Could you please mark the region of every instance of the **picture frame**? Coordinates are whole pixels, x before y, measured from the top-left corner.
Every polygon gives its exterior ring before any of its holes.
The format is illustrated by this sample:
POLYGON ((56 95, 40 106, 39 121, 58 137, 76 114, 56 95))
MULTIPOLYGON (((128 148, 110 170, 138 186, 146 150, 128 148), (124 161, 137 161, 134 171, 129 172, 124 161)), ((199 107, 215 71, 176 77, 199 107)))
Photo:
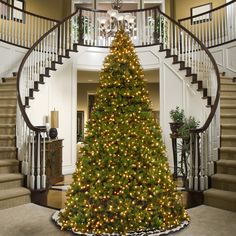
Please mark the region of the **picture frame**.
POLYGON ((207 13, 203 15, 199 16, 196 15, 198 15, 205 12, 210 11, 212 8, 212 3, 208 3, 206 4, 201 5, 194 7, 193 6, 190 10, 191 18, 191 24, 197 24, 209 21, 212 19, 212 15, 211 13, 207 13), (195 16, 197 17, 194 17, 195 16))
MULTIPOLYGON (((10 7, 6 6, 8 5, 1 4, 0 7, 1 5, 0 10, 0 18, 3 19, 9 19, 10 17, 9 18, 10 14, 10 7)), ((10 3, 9 0, 1 0, 4 2, 8 4, 10 3)))
POLYGON ((77 142, 83 142, 84 140, 84 111, 77 111, 77 142))
MULTIPOLYGON (((12 20, 23 23, 25 22, 25 14, 22 12, 13 8, 12 11, 12 20)), ((12 0, 12 4, 13 6, 18 8, 22 10, 26 9, 25 8, 25 1, 23 0, 12 0)))

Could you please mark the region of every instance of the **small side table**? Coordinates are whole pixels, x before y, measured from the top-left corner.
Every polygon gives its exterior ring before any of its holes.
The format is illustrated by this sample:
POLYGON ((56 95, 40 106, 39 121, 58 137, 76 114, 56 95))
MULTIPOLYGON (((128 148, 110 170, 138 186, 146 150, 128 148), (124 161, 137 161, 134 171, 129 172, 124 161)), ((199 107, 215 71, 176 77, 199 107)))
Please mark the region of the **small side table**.
POLYGON ((184 139, 177 134, 172 134, 174 133, 170 134, 170 135, 172 142, 173 159, 174 163, 174 172, 173 176, 175 180, 176 179, 179 177, 184 177, 182 178, 186 179, 188 173, 187 166, 187 158, 185 150, 182 149, 181 152, 181 165, 180 167, 182 170, 183 175, 182 176, 178 176, 178 156, 177 141, 178 139, 182 139, 181 140, 182 147, 188 144, 189 141, 184 139))

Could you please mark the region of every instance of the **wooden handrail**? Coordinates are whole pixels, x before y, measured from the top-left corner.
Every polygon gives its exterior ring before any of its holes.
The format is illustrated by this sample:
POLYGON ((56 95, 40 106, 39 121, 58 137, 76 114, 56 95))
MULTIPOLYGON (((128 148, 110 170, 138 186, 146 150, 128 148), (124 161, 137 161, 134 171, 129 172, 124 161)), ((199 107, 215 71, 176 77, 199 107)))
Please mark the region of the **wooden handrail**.
POLYGON ((198 43, 208 56, 210 59, 212 63, 216 74, 217 80, 217 84, 216 95, 213 106, 212 105, 211 111, 207 119, 203 125, 203 126, 197 129, 193 130, 193 132, 201 133, 202 132, 206 131, 210 124, 215 114, 219 103, 220 93, 220 76, 218 67, 216 62, 214 58, 208 49, 194 34, 184 27, 179 23, 161 11, 159 7, 158 8, 159 12, 179 27, 193 38, 198 43))
POLYGON ((17 98, 20 110, 23 117, 27 125, 32 131, 37 132, 44 132, 46 131, 46 127, 37 127, 33 125, 30 121, 23 105, 22 100, 20 94, 20 79, 22 71, 26 61, 35 48, 39 45, 41 41, 42 41, 52 32, 57 28, 58 28, 64 23, 71 18, 76 14, 77 14, 78 10, 77 9, 74 13, 67 17, 62 21, 58 23, 43 35, 39 38, 27 52, 23 58, 18 70, 17 75, 17 98))
POLYGON ((15 9, 24 13, 30 15, 40 18, 50 21, 56 22, 58 23, 61 21, 57 20, 47 17, 43 16, 27 11, 16 7, 1 0, 0 0, 0 4, 1 3, 11 8, 15 9))
POLYGON ((220 9, 224 8, 229 5, 230 5, 235 2, 236 2, 236 0, 233 0, 229 2, 215 8, 210 10, 196 15, 183 18, 182 18, 177 21, 181 22, 182 21, 191 19, 199 17, 209 13, 211 13, 220 9))

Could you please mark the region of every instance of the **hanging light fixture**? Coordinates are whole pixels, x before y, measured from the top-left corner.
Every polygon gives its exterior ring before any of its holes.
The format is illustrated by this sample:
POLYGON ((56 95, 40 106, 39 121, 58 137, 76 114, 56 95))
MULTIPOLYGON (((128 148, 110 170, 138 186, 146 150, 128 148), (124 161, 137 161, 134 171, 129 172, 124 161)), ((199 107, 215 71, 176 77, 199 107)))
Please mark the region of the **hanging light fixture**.
POLYGON ((99 27, 100 31, 100 35, 105 38, 112 37, 113 37, 117 30, 122 27, 127 33, 131 33, 134 30, 136 17, 130 13, 120 13, 119 10, 121 9, 122 5, 122 0, 112 0, 114 1, 110 4, 112 8, 107 11, 107 15, 105 16, 98 17, 99 27))

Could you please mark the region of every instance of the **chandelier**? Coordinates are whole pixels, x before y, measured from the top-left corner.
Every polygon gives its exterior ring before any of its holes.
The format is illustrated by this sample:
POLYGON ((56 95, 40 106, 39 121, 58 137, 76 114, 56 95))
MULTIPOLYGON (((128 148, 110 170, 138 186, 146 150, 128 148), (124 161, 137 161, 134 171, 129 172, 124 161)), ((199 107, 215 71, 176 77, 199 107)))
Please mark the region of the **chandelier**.
POLYGON ((112 8, 108 10, 106 15, 99 17, 98 18, 100 34, 103 38, 113 37, 117 30, 123 28, 128 34, 132 34, 135 28, 135 23, 136 17, 130 13, 120 13, 119 10, 121 9, 122 5, 122 0, 112 0, 114 1, 110 4, 112 8))

